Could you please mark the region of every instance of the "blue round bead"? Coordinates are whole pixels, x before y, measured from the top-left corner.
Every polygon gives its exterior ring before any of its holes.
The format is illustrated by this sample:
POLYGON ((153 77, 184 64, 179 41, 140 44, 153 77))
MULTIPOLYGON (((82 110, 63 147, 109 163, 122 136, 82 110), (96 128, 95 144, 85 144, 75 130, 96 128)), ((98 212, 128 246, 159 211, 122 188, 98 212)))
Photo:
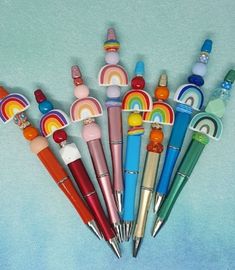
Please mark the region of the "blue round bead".
POLYGON ((204 80, 200 75, 196 75, 194 74, 188 77, 188 82, 194 84, 198 86, 202 86, 204 84, 204 80))
POLYGON ((47 113, 53 109, 53 107, 52 103, 47 100, 42 101, 44 102, 39 103, 38 108, 39 106, 39 109, 42 114, 46 114, 47 113))
POLYGON ((225 81, 221 84, 222 88, 223 88, 227 90, 230 90, 232 87, 232 83, 227 81, 225 81))

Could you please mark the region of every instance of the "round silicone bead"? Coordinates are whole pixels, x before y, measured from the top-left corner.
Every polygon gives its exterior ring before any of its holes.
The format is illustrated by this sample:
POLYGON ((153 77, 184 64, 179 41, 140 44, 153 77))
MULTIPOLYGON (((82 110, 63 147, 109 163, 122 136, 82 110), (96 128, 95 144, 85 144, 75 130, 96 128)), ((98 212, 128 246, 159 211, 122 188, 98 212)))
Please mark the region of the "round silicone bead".
POLYGON ((161 100, 166 100, 169 96, 169 91, 167 87, 165 86, 158 86, 155 90, 155 98, 161 100))
POLYGON ((89 93, 89 88, 84 84, 80 85, 78 85, 74 87, 74 95, 79 99, 83 98, 88 97, 89 93))
POLYGON ((63 130, 58 130, 53 133, 53 138, 55 142, 59 144, 62 143, 62 142, 67 140, 67 133, 63 130))
POLYGON ((202 86, 204 84, 204 80, 200 75, 196 75, 194 74, 188 77, 188 82, 194 84, 198 86, 202 86))
POLYGON ((144 89, 145 85, 145 81, 143 77, 139 76, 137 76, 133 78, 131 82, 131 85, 133 89, 144 89))
POLYGON ((113 85, 108 87, 107 86, 107 91, 106 93, 108 98, 116 98, 120 97, 121 92, 120 91, 120 87, 115 85, 113 85))
POLYGON ((193 74, 199 75, 203 77, 204 76, 205 76, 207 69, 206 65, 203 63, 198 62, 198 63, 195 64, 192 69, 193 74))
POLYGON ((85 141, 88 142, 92 140, 99 139, 101 138, 101 129, 99 125, 93 122, 94 123, 88 124, 83 126, 82 131, 82 136, 85 141))
POLYGON ((53 110, 53 106, 52 103, 47 100, 42 101, 44 102, 39 103, 38 108, 39 106, 39 109, 42 114, 46 114, 50 111, 53 110))
POLYGON ((30 141, 37 137, 38 136, 39 136, 38 130, 34 127, 33 126, 29 126, 24 129, 23 130, 23 134, 26 139, 30 141))
POLYGON ((134 127, 141 126, 143 121, 142 120, 142 115, 141 117, 140 113, 131 113, 128 117, 128 125, 134 127))
POLYGON ((119 56, 118 52, 112 51, 108 52, 105 54, 105 59, 106 63, 111 64, 112 64, 116 65, 119 61, 119 56))
POLYGON ((164 135, 162 129, 157 129, 155 128, 151 130, 149 139, 154 142, 157 143, 161 143, 163 141, 164 137, 164 135))
POLYGON ((37 154, 49 146, 47 141, 46 138, 42 137, 43 136, 39 136, 37 137, 30 142, 30 148, 33 153, 37 154))

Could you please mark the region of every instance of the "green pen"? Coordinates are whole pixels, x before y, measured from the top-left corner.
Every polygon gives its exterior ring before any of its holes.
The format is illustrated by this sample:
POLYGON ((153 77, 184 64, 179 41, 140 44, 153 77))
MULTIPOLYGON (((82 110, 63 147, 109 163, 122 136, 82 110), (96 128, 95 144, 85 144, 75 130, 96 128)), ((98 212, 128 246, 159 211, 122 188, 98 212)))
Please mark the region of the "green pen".
POLYGON ((230 92, 235 78, 235 70, 230 70, 225 77, 222 83, 220 88, 215 90, 204 112, 195 115, 190 124, 190 129, 195 130, 190 144, 175 175, 172 186, 158 213, 152 232, 152 236, 155 237, 164 223, 166 222, 177 199, 184 186, 189 178, 201 155, 205 147, 209 142, 209 139, 219 140, 221 137, 223 128, 222 121, 219 119, 223 117, 225 110, 226 104, 230 96, 230 92))

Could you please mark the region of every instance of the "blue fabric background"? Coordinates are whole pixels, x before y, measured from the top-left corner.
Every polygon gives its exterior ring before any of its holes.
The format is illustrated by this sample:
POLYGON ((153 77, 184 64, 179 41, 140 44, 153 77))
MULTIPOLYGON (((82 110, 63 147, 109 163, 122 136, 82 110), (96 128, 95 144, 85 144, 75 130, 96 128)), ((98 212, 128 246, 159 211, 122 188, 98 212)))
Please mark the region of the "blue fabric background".
MULTIPOLYGON (((150 232, 154 219, 151 209, 146 232, 146 237, 137 259, 132 258, 131 253, 132 242, 121 245, 123 256, 121 260, 116 259, 104 242, 96 240, 84 226, 73 208, 40 164, 37 158, 30 153, 28 146, 21 133, 12 123, 0 127, 0 270, 31 270, 120 269, 125 270, 136 269, 235 269, 235 195, 235 146, 234 142, 235 126, 235 95, 233 94, 224 119, 224 133, 221 142, 211 142, 206 149, 176 205, 168 222, 155 240, 150 237, 150 232)), ((103 102, 105 95, 105 90, 97 85, 97 74, 104 61, 104 54, 102 47, 107 28, 111 26, 115 27, 122 46, 120 51, 122 63, 132 77, 135 61, 141 59, 145 61, 147 88, 152 95, 161 70, 166 70, 169 76, 169 86, 172 92, 171 97, 177 86, 184 83, 198 54, 202 41, 208 37, 213 39, 214 45, 204 88, 207 97, 223 78, 228 69, 234 66, 235 47, 234 16, 235 0, 195 0, 191 1, 183 0, 148 1, 134 0, 125 1, 62 0, 53 1, 2 0, 0 4, 0 83, 10 90, 25 94, 33 104, 27 112, 36 125, 40 115, 33 97, 33 90, 40 87, 44 90, 57 106, 68 112, 70 104, 74 100, 70 75, 70 65, 79 64, 92 94, 103 102)), ((78 145, 92 178, 96 182, 87 148, 80 136, 78 125, 73 125, 67 129, 78 145)), ((103 126, 103 141, 109 164, 110 160, 106 123, 106 114, 97 121, 103 126)), ((143 164, 149 128, 146 124, 147 131, 144 137, 141 164, 143 164)), ((168 140, 170 128, 166 128, 166 137, 168 140)), ((187 145, 191 135, 189 131, 185 145, 187 145)), ((58 150, 57 146, 52 144, 54 149, 58 150)), ((125 118, 125 133, 127 127, 125 118)))

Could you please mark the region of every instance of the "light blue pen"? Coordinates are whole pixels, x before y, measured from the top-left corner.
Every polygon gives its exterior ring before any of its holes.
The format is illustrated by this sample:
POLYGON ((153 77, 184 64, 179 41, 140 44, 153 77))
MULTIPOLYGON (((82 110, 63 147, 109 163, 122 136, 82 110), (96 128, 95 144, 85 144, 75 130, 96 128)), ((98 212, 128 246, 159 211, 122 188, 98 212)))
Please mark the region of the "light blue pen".
POLYGON ((207 65, 209 59, 209 55, 212 49, 212 41, 208 39, 203 43, 199 57, 197 63, 195 63, 192 69, 192 75, 188 77, 188 84, 183 85, 178 88, 175 94, 174 99, 177 103, 175 111, 175 120, 174 124, 169 141, 165 158, 164 164, 158 184, 156 190, 154 212, 157 213, 164 199, 167 194, 172 174, 178 157, 181 150, 187 129, 192 117, 193 110, 199 110, 203 107, 204 96, 202 91, 200 88, 204 83, 203 77, 205 76, 207 69, 206 65, 207 65))
POLYGON ((124 193, 123 216, 123 232, 124 240, 129 241, 132 232, 133 224, 135 220, 135 200, 136 188, 139 172, 140 151, 141 147, 141 138, 144 132, 144 128, 142 126, 142 116, 140 112, 151 111, 153 106, 151 96, 147 92, 143 90, 145 85, 145 81, 143 77, 144 73, 144 64, 142 61, 136 62, 135 73, 136 76, 132 79, 131 83, 132 89, 126 92, 123 98, 122 105, 122 110, 131 112, 128 118, 128 124, 130 127, 128 131, 126 149, 126 155, 124 169, 124 193))

